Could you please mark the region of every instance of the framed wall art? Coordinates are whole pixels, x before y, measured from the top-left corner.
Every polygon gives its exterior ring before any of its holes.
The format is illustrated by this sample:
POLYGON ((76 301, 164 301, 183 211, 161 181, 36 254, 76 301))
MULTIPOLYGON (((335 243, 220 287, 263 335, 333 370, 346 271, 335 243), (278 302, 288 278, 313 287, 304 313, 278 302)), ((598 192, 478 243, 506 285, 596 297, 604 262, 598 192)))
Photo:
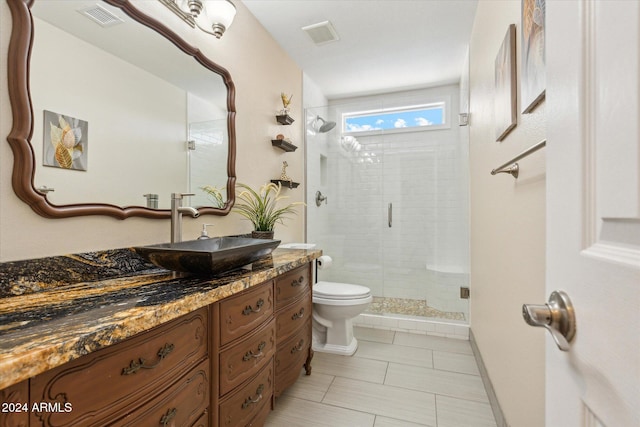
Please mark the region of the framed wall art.
POLYGON ((545 0, 522 0, 522 21, 521 42, 522 46, 521 69, 521 96, 523 113, 531 113, 539 103, 544 99, 546 86, 545 63, 545 0))
POLYGON ((44 110, 44 122, 43 165, 57 168, 87 171, 88 145, 88 122, 75 118, 50 111, 44 110))
POLYGON ((508 29, 498 52, 495 62, 495 109, 496 141, 502 141, 507 135, 516 125, 517 116, 516 95, 516 28, 515 24, 511 24, 508 29))

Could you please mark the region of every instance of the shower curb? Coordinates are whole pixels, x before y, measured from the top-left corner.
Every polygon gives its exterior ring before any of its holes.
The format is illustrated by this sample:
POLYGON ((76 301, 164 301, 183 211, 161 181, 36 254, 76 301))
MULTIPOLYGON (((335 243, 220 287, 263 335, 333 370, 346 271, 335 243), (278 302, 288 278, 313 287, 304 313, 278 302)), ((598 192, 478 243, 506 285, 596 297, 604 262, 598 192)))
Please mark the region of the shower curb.
POLYGON ((471 326, 469 329, 469 339, 472 349, 474 357, 478 366, 483 383, 488 396, 489 401, 496 423, 497 427, 509 427, 499 403, 493 386, 485 366, 474 336, 471 326))

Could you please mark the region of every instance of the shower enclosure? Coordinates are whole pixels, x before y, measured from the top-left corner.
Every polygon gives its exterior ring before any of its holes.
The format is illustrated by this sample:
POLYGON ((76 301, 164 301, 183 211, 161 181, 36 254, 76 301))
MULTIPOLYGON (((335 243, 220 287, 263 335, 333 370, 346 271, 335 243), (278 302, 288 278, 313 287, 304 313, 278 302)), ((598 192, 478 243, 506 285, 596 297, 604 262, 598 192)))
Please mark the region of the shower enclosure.
POLYGON ((469 255, 468 248, 468 140, 465 136, 466 128, 458 126, 458 85, 400 95, 358 99, 350 102, 306 109, 307 241, 314 243, 333 259, 333 266, 318 271, 318 280, 359 284, 371 288, 374 301, 365 316, 424 321, 429 320, 464 325, 468 324, 468 299, 461 299, 461 288, 468 288, 469 255), (321 133, 317 118, 337 123, 333 129, 321 133), (434 109, 441 109, 441 121, 420 117, 434 109), (382 122, 390 119, 396 121, 386 129, 382 122))

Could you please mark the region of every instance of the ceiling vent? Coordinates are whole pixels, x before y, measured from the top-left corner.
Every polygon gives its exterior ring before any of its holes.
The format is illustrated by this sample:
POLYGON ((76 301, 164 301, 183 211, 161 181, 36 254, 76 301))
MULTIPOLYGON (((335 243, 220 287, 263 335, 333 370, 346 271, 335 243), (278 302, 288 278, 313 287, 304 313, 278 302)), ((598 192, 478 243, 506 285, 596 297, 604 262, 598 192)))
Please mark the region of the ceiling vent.
POLYGON ((324 21, 319 23, 303 27, 302 26, 302 30, 305 31, 316 45, 321 45, 339 40, 339 37, 335 29, 332 24, 328 21, 324 21))
POLYGON ((111 12, 101 6, 96 4, 96 5, 91 7, 79 10, 77 11, 80 13, 91 19, 93 21, 104 27, 108 27, 119 24, 124 22, 123 20, 111 12))

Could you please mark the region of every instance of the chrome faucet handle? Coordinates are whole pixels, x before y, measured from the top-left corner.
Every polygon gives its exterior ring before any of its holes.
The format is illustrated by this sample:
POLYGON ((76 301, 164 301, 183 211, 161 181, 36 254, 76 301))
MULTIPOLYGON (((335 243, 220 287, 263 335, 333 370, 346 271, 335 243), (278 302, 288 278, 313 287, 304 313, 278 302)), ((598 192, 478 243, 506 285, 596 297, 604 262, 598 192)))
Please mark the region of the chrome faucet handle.
POLYGON ((328 197, 324 195, 318 190, 316 193, 315 201, 317 206, 320 207, 323 201, 326 205, 328 203, 327 201, 328 197))
POLYGON ((193 193, 172 193, 171 195, 172 199, 181 199, 186 196, 195 196, 195 194, 193 193))
POLYGON ((194 208, 189 206, 182 206, 182 200, 184 196, 193 196, 193 193, 171 193, 171 244, 183 241, 182 240, 182 215, 185 213, 195 218, 199 217, 200 212, 194 208))

